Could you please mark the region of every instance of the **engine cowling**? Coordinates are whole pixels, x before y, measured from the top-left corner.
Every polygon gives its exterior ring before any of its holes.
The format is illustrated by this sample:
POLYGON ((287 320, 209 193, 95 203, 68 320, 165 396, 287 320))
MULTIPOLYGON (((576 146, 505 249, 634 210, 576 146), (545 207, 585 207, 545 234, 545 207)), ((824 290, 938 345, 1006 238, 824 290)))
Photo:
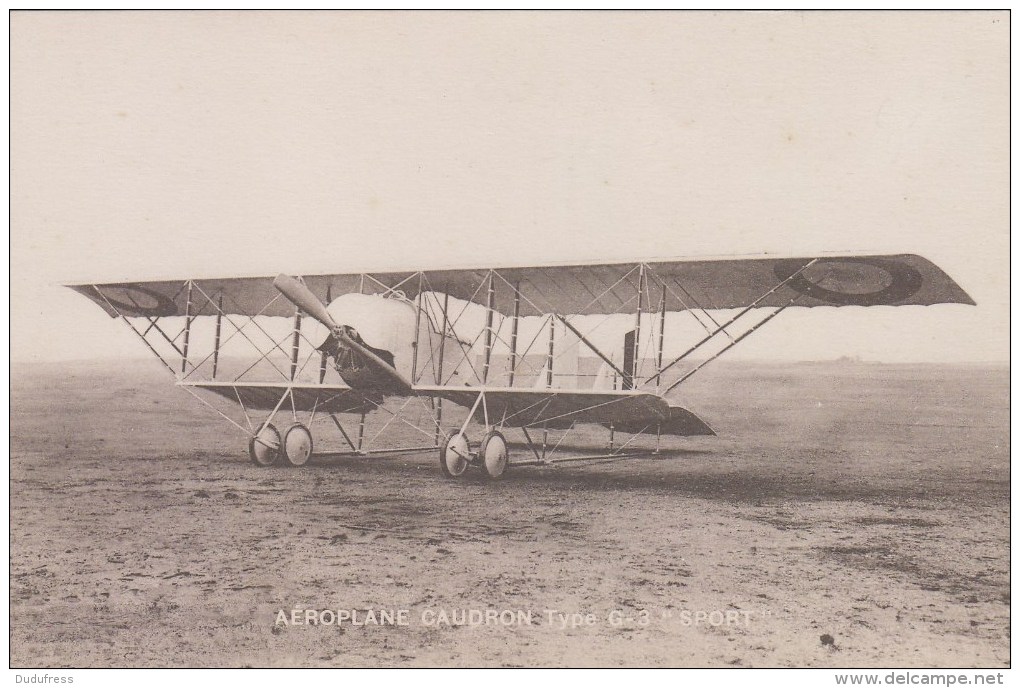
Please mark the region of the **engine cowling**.
MULTIPOLYGON (((408 378, 411 374, 416 316, 414 306, 402 299, 355 293, 340 295, 326 306, 327 310, 335 322, 342 324, 348 336, 363 345, 408 378)), ((372 388, 384 383, 387 379, 371 366, 366 364, 358 353, 344 346, 331 335, 327 335, 317 347, 331 356, 338 372, 347 384, 355 388, 372 388)))

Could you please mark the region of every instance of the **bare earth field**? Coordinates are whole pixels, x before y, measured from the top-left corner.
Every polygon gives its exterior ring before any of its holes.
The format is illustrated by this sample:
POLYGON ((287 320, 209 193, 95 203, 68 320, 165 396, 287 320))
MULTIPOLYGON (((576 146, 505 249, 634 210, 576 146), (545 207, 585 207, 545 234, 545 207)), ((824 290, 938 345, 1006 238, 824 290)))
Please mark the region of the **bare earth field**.
MULTIPOLYGON (((435 454, 316 459, 304 469, 256 468, 247 460, 245 437, 170 382, 156 363, 21 366, 12 371, 11 466, 11 662, 14 667, 69 666, 911 666, 1001 667, 1010 663, 1008 371, 1007 367, 855 364, 764 365, 722 362, 689 385, 681 400, 715 427, 720 437, 670 441, 666 455, 642 460, 516 468, 493 484, 472 473, 457 482, 441 478, 435 454), (408 626, 277 625, 278 611, 296 609, 408 609, 408 626), (422 615, 462 609, 532 611, 532 624, 439 626, 423 622, 422 615), (563 629, 544 610, 593 615, 593 624, 563 629)), ((317 424, 321 447, 338 447, 334 433, 317 424)), ((416 441, 397 423, 398 439, 416 441)))

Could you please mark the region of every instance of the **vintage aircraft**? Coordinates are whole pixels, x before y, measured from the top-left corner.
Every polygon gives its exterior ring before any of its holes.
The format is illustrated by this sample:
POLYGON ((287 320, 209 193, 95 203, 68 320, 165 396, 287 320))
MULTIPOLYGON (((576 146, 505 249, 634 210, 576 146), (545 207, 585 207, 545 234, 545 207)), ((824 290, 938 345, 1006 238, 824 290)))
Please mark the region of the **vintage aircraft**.
POLYGON ((437 450, 442 474, 454 478, 474 466, 496 479, 511 465, 506 430, 517 429, 534 460, 514 461, 513 466, 657 452, 661 436, 714 435, 707 423, 666 397, 700 370, 789 307, 972 304, 970 297, 937 266, 917 255, 827 255, 804 258, 703 259, 599 264, 242 278, 196 279, 68 285, 129 325, 171 372, 179 385, 248 435, 250 460, 261 466, 307 464, 313 452, 312 423, 330 419, 354 454, 437 450), (582 425, 604 426, 609 432, 609 448, 596 454, 556 458, 547 438, 550 431, 568 431, 582 425), (365 445, 366 417, 374 412, 386 420, 372 442, 397 421, 429 437, 430 445, 381 450, 365 445), (677 355, 664 359, 667 337, 678 337, 676 319, 686 313, 703 332, 677 355), (209 392, 238 403, 244 425, 195 392, 209 392), (469 410, 457 429, 443 429, 443 400, 469 410), (655 449, 636 452, 628 448, 639 436, 655 437, 655 449), (355 441, 340 417, 348 413, 360 418, 355 441), (602 364, 597 374, 585 375, 578 365, 581 359, 602 364), (485 429, 479 443, 468 438, 470 422, 485 429), (418 425, 407 420, 408 406, 428 417, 418 425), (609 320, 618 328, 624 332, 595 335, 609 320), (203 321, 207 346, 200 352, 197 343, 203 321), (615 432, 632 435, 628 441, 615 446, 615 432), (260 422, 252 422, 251 411, 269 411, 260 422), (238 356, 237 344, 244 344, 247 358, 238 356), (540 443, 529 431, 542 431, 540 443))

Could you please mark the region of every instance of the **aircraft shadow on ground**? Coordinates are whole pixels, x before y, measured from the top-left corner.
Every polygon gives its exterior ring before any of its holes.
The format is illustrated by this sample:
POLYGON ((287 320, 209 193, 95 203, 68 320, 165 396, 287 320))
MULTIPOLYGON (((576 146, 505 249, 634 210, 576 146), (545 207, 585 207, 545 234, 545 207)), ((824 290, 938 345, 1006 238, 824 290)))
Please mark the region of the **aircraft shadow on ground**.
MULTIPOLYGON (((659 454, 633 458, 615 458, 573 462, 546 466, 512 466, 499 480, 491 481, 479 470, 471 469, 455 481, 443 478, 436 464, 434 479, 449 484, 489 485, 494 490, 541 488, 593 492, 647 491, 723 501, 754 504, 788 499, 811 501, 866 501, 898 503, 905 499, 936 499, 960 495, 961 485, 914 484, 875 476, 871 479, 849 481, 832 474, 784 471, 780 466, 759 464, 743 468, 722 468, 712 465, 727 457, 708 449, 672 449, 659 454)), ((318 455, 302 470, 357 471, 362 474, 390 475, 407 474, 413 468, 415 477, 422 476, 421 467, 424 462, 438 464, 438 460, 420 452, 412 464, 406 461, 408 455, 387 456, 354 456, 318 455)), ((994 499, 997 491, 988 485, 973 486, 981 489, 983 499, 994 499)), ((514 456, 520 461, 522 454, 519 450, 514 456)))

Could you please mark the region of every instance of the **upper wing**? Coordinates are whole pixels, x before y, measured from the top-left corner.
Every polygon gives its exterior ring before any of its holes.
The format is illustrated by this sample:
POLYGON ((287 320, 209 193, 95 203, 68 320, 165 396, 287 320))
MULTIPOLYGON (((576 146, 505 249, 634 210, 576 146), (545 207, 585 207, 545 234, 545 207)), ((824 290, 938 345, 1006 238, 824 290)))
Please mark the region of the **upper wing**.
MULTIPOLYGON (((314 294, 324 300, 349 292, 380 293, 399 290, 411 298, 421 291, 442 292, 456 298, 485 305, 489 297, 488 282, 491 274, 494 309, 506 315, 514 313, 515 289, 520 293, 521 314, 551 313, 584 315, 637 312, 640 291, 656 299, 664 293, 668 310, 737 308, 749 306, 822 306, 929 305, 939 303, 975 303, 945 272, 923 257, 905 254, 891 255, 663 261, 658 262, 573 265, 321 275, 304 276, 304 282, 314 294)), ((69 285, 114 315, 167 316, 211 311, 221 298, 223 312, 247 315, 291 316, 295 307, 273 288, 273 277, 256 277, 69 285)), ((645 300, 644 309, 657 308, 645 300)))

